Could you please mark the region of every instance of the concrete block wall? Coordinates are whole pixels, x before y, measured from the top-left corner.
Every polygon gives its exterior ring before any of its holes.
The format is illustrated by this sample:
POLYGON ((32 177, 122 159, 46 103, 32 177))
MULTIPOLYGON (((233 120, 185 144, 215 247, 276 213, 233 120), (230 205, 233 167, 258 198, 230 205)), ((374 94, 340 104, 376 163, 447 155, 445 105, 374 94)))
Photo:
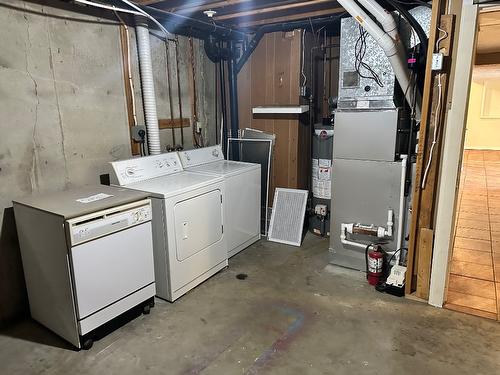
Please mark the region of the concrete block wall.
MULTIPOLYGON (((114 19, 99 12, 82 12, 74 5, 56 1, 34 1, 0 0, 0 322, 0 326, 29 313, 12 207, 12 199, 32 193, 59 190, 82 184, 99 183, 99 175, 106 172, 107 162, 131 157, 118 23, 114 19)), ((215 141, 215 77, 215 66, 205 57, 200 40, 194 46, 197 73, 198 111, 206 141, 212 145, 215 141)), ((151 36, 153 52, 159 118, 170 118, 165 59, 165 43, 158 38, 151 36)), ((190 117, 192 113, 187 75, 189 50, 187 38, 180 37, 181 97, 184 117, 190 117)), ((139 123, 143 123, 143 113, 134 34, 131 27, 132 65, 137 102, 136 106, 139 123)), ((170 130, 161 130, 162 147, 172 143, 170 130)), ((185 132, 186 148, 192 148, 192 131, 186 127, 185 132)), ((173 94, 174 112, 178 108, 174 68, 173 94)))

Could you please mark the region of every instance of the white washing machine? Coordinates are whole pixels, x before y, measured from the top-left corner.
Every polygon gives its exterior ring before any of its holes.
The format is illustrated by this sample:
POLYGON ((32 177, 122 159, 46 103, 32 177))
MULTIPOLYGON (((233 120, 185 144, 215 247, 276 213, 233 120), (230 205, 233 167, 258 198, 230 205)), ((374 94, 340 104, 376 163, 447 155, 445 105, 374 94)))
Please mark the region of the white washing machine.
POLYGON ((210 175, 223 177, 225 185, 225 232, 229 257, 233 256, 253 243, 260 239, 260 217, 261 195, 261 168, 260 164, 224 160, 222 148, 218 146, 214 146, 179 152, 184 170, 210 175))
POLYGON ((222 177, 184 171, 177 152, 114 162, 111 163, 113 171, 110 176, 113 182, 126 188, 148 192, 151 196, 153 217, 153 240, 155 273, 157 296, 172 302, 228 265, 227 248, 224 230, 224 212, 223 208, 224 184, 222 177))

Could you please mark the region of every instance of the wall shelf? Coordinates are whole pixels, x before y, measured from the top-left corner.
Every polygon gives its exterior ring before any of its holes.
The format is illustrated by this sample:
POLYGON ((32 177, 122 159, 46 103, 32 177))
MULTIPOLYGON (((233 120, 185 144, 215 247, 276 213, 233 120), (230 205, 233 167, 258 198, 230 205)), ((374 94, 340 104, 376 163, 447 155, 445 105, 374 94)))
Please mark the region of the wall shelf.
POLYGON ((301 114, 309 111, 309 105, 267 105, 265 106, 258 106, 252 108, 252 113, 255 114, 301 114))

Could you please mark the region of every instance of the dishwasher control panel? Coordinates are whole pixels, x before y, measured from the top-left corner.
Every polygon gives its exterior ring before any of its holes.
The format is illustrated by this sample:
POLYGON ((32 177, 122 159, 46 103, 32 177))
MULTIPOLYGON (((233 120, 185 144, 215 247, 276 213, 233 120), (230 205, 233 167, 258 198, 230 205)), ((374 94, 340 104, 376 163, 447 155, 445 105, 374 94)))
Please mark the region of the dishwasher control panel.
POLYGON ((72 246, 107 235, 151 220, 151 204, 149 199, 117 207, 76 218, 67 220, 69 240, 72 246))

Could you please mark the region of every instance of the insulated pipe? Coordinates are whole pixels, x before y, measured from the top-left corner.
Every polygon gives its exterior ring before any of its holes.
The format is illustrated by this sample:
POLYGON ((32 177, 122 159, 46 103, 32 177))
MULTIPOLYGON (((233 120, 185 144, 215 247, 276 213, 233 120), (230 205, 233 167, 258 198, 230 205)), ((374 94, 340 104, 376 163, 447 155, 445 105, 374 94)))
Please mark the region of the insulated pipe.
POLYGON ((388 238, 392 237, 393 233, 393 228, 394 224, 393 217, 393 210, 389 208, 387 215, 387 229, 381 226, 369 225, 358 223, 342 223, 342 225, 345 229, 346 233, 355 234, 359 234, 373 236, 380 238, 388 238))
POLYGON ((406 99, 411 107, 415 101, 416 105, 416 115, 417 119, 420 119, 420 99, 418 96, 414 101, 414 95, 413 90, 410 89, 410 76, 406 64, 406 60, 404 55, 401 55, 401 50, 398 51, 395 41, 376 24, 361 8, 354 0, 338 0, 338 2, 374 39, 384 51, 389 60, 400 86, 405 95, 406 99))
POLYGON ((144 109, 146 124, 147 134, 148 150, 150 155, 155 155, 160 154, 161 150, 159 131, 155 93, 153 75, 149 34, 147 19, 141 16, 135 16, 136 28, 136 36, 137 40, 141 83, 144 109))
POLYGON ((396 250, 400 250, 396 256, 395 255, 396 264, 399 264, 399 262, 404 235, 404 224, 405 212, 404 214, 405 208, 405 189, 407 168, 408 155, 401 155, 401 182, 400 191, 399 212, 397 246, 396 250))
POLYGON ((368 245, 361 243, 353 241, 348 240, 346 235, 347 229, 348 224, 341 223, 341 232, 340 236, 341 242, 342 244, 351 246, 363 249, 369 248, 369 250, 374 250, 377 248, 373 245, 368 245))

